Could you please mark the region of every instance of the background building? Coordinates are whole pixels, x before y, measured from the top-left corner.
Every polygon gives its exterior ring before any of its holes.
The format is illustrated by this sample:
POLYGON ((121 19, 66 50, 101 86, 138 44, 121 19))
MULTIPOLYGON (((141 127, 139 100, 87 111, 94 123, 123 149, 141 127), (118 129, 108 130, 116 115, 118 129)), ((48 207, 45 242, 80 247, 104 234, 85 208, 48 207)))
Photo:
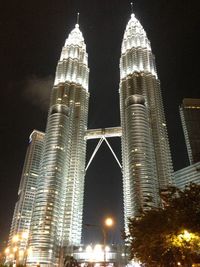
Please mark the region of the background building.
POLYGON ((190 166, 184 168, 179 170, 174 173, 174 181, 177 187, 183 190, 185 186, 191 182, 199 184, 200 182, 200 99, 184 98, 182 104, 180 107, 180 115, 185 138, 186 145, 189 159, 190 163, 190 166))
POLYGON ((200 184, 200 162, 193 164, 189 166, 179 170, 175 172, 174 171, 174 175, 175 185, 180 189, 184 189, 186 185, 187 185, 192 182, 195 183, 200 184))
POLYGON ((18 192, 18 199, 15 206, 14 213, 11 226, 8 244, 12 255, 12 247, 16 245, 18 251, 25 250, 27 245, 28 237, 30 229, 30 225, 32 216, 33 207, 37 185, 38 178, 40 171, 40 166, 45 134, 39 131, 35 130, 31 133, 29 140, 29 144, 27 150, 23 168, 20 184, 18 192))
POLYGON ((184 98, 182 104, 180 107, 180 112, 181 120, 185 138, 190 164, 192 164, 200 161, 200 99, 198 99, 184 98))

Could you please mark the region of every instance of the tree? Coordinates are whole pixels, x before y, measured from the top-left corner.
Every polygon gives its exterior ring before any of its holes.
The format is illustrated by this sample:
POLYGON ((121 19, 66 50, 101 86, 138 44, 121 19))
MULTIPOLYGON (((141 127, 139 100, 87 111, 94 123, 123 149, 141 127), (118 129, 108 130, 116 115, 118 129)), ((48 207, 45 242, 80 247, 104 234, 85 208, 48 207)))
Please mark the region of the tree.
POLYGON ((130 249, 130 259, 136 258, 148 267, 159 267, 184 266, 191 266, 200 257, 200 185, 192 184, 186 186, 184 192, 174 187, 170 187, 160 192, 160 194, 163 204, 163 208, 154 208, 148 211, 142 212, 140 217, 129 219, 129 234, 125 236, 125 237, 130 249))
POLYGON ((71 256, 67 255, 64 260, 64 267, 79 267, 77 260, 72 257, 74 256, 71 256))

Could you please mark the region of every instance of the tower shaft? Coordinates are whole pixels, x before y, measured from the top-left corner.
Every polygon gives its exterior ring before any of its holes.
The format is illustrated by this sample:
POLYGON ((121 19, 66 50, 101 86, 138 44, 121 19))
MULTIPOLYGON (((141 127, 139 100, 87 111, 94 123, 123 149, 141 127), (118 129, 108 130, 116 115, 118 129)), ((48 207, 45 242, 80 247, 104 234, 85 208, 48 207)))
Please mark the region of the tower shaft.
POLYGON ((27 260, 28 265, 33 265, 39 263, 43 266, 54 266, 58 264, 61 250, 67 247, 80 244, 81 240, 81 234, 84 186, 86 141, 84 137, 87 127, 88 105, 89 94, 88 91, 88 80, 89 70, 87 64, 87 56, 86 49, 83 37, 77 24, 69 35, 62 50, 60 59, 57 68, 54 86, 52 92, 51 100, 46 130, 46 135, 40 173, 37 190, 31 226, 31 232, 29 244, 32 250, 27 260))
MULTIPOLYGON (((44 133, 34 130, 31 134, 29 140, 29 144, 27 150, 25 159, 19 188, 18 193, 18 199, 15 206, 11 227, 10 232, 8 244, 11 252, 14 247, 18 246, 18 250, 22 252, 18 258, 18 263, 24 264, 24 257, 23 253, 27 250, 28 238, 30 231, 30 227, 35 197, 38 179, 40 172, 40 161, 42 156, 42 152, 44 143, 44 133), (14 237, 17 237, 17 241, 13 243, 14 237)), ((14 260, 7 255, 6 262, 10 264, 14 260)))
POLYGON ((172 166, 163 107, 160 90, 160 84, 157 78, 154 55, 152 55, 150 43, 142 26, 139 21, 135 18, 134 14, 132 14, 125 31, 122 46, 122 52, 120 62, 120 86, 119 90, 120 96, 120 108, 122 132, 122 148, 123 170, 124 209, 125 223, 125 228, 127 229, 128 217, 138 216, 143 211, 155 206, 159 206, 159 189, 168 186, 171 182, 172 166))

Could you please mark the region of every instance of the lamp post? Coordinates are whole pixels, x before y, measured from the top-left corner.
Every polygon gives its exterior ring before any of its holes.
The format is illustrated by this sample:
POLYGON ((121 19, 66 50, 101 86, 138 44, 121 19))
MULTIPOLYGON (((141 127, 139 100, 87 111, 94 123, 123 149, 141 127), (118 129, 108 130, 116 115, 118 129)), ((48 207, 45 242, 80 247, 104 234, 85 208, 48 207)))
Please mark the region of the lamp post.
POLYGON ((106 230, 114 225, 114 221, 111 217, 107 217, 104 221, 102 225, 90 224, 85 224, 85 226, 90 227, 97 227, 101 229, 103 236, 103 266, 106 267, 106 252, 107 236, 107 232, 106 230))
POLYGON ((103 235, 103 242, 104 258, 104 267, 106 267, 106 251, 107 235, 107 231, 106 233, 107 228, 109 228, 113 226, 114 222, 112 218, 109 217, 105 219, 104 222, 102 229, 103 235))

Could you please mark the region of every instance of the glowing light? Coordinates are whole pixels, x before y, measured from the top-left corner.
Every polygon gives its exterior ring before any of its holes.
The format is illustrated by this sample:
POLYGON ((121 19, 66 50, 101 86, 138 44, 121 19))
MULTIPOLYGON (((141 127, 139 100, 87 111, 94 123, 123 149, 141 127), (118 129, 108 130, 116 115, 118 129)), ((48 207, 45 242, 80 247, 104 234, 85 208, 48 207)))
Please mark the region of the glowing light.
POLYGON ((28 237, 28 232, 23 232, 22 234, 22 238, 25 239, 29 238, 28 237))
POLYGON ((91 246, 90 245, 86 247, 86 249, 85 258, 89 260, 88 261, 92 262, 93 260, 93 250, 91 246))
POLYGON ((20 250, 19 253, 19 257, 22 257, 24 255, 24 251, 22 250, 20 250))
POLYGON ((140 163, 136 163, 135 166, 138 166, 136 167, 141 166, 143 165, 140 163))
POLYGON ((183 247, 189 244, 194 250, 196 246, 199 247, 200 241, 200 236, 198 234, 192 233, 187 230, 183 230, 180 234, 176 235, 169 236, 169 243, 171 243, 176 247, 183 247))
POLYGON ((19 241, 19 237, 20 236, 17 235, 13 236, 12 241, 14 243, 15 243, 19 241))
POLYGON ((190 240, 192 235, 186 230, 185 229, 183 234, 184 235, 182 235, 185 240, 188 241, 190 240))
POLYGON ((133 260, 126 266, 129 267, 141 267, 141 264, 138 262, 133 260))
POLYGON ((15 252, 19 249, 18 248, 16 245, 13 249, 14 253, 15 252))
POLYGON ((109 252, 110 251, 110 247, 108 246, 106 246, 105 249, 106 252, 109 252))
POLYGON ((98 244, 96 245, 95 246, 93 252, 92 259, 93 257, 93 261, 101 261, 103 258, 103 253, 102 246, 98 244))
MULTIPOLYGON (((90 245, 86 247, 86 249, 83 257, 89 261, 92 262, 100 262, 104 260, 104 253, 103 246, 99 244, 96 244, 94 247, 90 246, 90 245)), ((106 252, 109 252, 110 251, 110 247, 107 246, 105 249, 106 252)))
POLYGON ((5 250, 5 254, 9 254, 10 250, 10 248, 6 248, 5 250))
POLYGON ((32 248, 31 247, 27 249, 27 255, 31 255, 32 253, 32 248))
POLYGON ((109 227, 113 226, 114 222, 112 218, 108 217, 110 218, 106 218, 105 221, 105 225, 109 227))
POLYGON ((101 250, 101 245, 100 244, 96 244, 94 248, 94 251, 101 251, 102 249, 101 250))
POLYGON ((92 248, 89 244, 86 248, 86 252, 88 253, 92 252, 92 248))

